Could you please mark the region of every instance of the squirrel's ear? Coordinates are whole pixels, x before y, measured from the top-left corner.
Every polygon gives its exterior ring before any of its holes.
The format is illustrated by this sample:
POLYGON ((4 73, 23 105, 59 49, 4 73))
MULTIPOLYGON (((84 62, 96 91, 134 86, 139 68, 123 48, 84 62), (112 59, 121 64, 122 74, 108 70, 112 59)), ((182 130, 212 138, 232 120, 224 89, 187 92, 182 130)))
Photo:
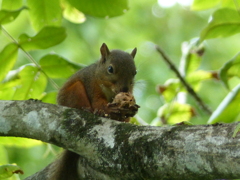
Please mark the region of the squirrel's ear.
POLYGON ((137 50, 137 48, 134 48, 132 52, 131 51, 131 56, 134 58, 136 54, 137 50))
POLYGON ((110 54, 110 52, 106 44, 104 43, 103 43, 100 49, 100 50, 102 57, 102 61, 105 62, 106 61, 106 57, 110 54))

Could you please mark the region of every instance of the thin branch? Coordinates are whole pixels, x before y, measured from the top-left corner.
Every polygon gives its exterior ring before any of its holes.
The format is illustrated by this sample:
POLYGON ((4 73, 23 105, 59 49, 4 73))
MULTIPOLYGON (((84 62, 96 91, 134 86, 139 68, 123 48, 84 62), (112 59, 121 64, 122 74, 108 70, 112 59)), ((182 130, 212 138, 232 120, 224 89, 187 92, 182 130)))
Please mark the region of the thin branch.
POLYGON ((156 50, 158 51, 165 61, 177 76, 186 89, 199 104, 202 108, 204 110, 209 114, 212 114, 212 112, 208 107, 202 100, 194 90, 185 80, 181 75, 177 68, 175 66, 170 59, 165 53, 159 46, 156 46, 156 50))
POLYGON ((49 81, 53 86, 54 88, 58 90, 59 88, 59 86, 43 71, 41 67, 33 57, 20 45, 16 39, 13 39, 15 38, 11 36, 9 32, 8 34, 8 32, 2 25, 1 28, 3 32, 4 32, 6 36, 10 38, 14 43, 18 45, 18 46, 24 53, 31 62, 35 64, 40 71, 47 77, 49 81))

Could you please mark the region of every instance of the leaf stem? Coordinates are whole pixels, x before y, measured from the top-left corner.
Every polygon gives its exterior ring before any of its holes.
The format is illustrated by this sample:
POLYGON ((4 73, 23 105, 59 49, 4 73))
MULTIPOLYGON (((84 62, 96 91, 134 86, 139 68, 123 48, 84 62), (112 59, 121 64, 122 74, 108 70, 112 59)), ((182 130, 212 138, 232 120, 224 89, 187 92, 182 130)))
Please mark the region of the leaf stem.
POLYGON ((44 74, 55 89, 58 90, 59 88, 59 87, 55 82, 55 81, 48 76, 42 69, 41 67, 33 57, 23 48, 22 47, 18 42, 17 40, 13 38, 9 32, 2 26, 1 27, 1 28, 4 34, 11 39, 14 43, 18 45, 18 46, 24 53, 31 62, 36 65, 37 68, 44 74))
POLYGON ((177 68, 175 66, 170 59, 165 53, 159 46, 156 46, 156 49, 161 56, 162 56, 164 60, 169 66, 177 76, 186 89, 199 104, 202 108, 204 110, 209 114, 210 114, 211 116, 212 112, 202 100, 194 90, 185 80, 181 75, 177 68))

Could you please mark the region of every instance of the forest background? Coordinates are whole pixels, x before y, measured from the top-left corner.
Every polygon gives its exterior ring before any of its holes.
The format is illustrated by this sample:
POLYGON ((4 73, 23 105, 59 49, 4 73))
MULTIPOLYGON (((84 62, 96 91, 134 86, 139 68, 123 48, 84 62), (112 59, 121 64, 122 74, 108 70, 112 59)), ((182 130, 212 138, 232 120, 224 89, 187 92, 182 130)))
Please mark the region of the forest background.
MULTIPOLYGON (((46 0, 39 2, 35 0, 30 1, 13 0, 1 0, 0 21, 1 26, 0 41, 0 100, 26 100, 30 98, 40 99, 44 102, 55 103, 57 91, 70 75, 85 65, 91 64, 100 57, 99 48, 104 41, 110 49, 121 49, 129 52, 136 46, 138 50, 135 60, 138 72, 136 78, 134 93, 137 102, 141 107, 137 115, 131 122, 146 125, 170 125, 184 121, 197 125, 224 121, 224 117, 228 117, 230 110, 232 115, 227 122, 235 122, 239 116, 238 94, 239 88, 238 55, 240 42, 239 27, 240 20, 239 9, 240 2, 228 0, 224 1, 218 0, 210 1, 176 2, 166 5, 160 0, 116 1, 117 5, 112 7, 104 6, 111 1, 105 0, 95 5, 90 11, 84 3, 86 8, 80 9, 83 13, 73 8, 75 1, 54 0, 50 3, 46 0), (214 112, 212 116, 200 107, 198 102, 185 89, 156 50, 156 44, 162 48, 203 101, 214 112), (235 93, 231 94, 233 88, 235 93)), ((6 138, 0 137, 0 164, 15 163, 23 169, 25 173, 21 178, 26 177, 42 168, 52 161, 61 150, 57 147, 41 142, 17 138, 6 138)), ((19 179, 15 175, 12 179, 19 179)))

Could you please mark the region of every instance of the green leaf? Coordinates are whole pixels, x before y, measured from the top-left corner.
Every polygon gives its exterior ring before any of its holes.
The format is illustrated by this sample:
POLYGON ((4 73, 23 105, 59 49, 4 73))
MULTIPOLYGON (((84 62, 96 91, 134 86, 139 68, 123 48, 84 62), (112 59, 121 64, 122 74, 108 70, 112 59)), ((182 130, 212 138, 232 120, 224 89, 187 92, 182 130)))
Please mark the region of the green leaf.
POLYGON ((219 6, 223 8, 229 8, 236 9, 236 4, 240 4, 240 0, 213 0, 209 1, 199 0, 194 0, 194 2, 192 4, 191 9, 196 11, 201 10, 205 10, 210 8, 219 7, 219 6))
MULTIPOLYGON (((158 86, 158 91, 163 97, 166 103, 167 102, 171 102, 176 96, 179 92, 186 92, 186 90, 179 80, 180 79, 168 79, 162 86, 158 86)), ((194 90, 198 90, 200 86, 202 81, 210 79, 215 78, 215 72, 209 72, 201 70, 200 70, 189 73, 186 77, 186 81, 193 86, 194 90)))
POLYGON ((7 146, 21 147, 22 149, 22 147, 27 148, 39 145, 41 145, 44 143, 38 140, 30 139, 26 138, 14 137, 0 137, 0 144, 7 146))
POLYGON ((12 100, 16 90, 16 86, 17 87, 21 85, 21 80, 19 79, 14 79, 16 80, 12 80, 8 82, 6 82, 2 84, 0 84, 0 99, 3 100, 12 100))
POLYGON ((170 102, 176 97, 177 93, 179 93, 181 85, 179 79, 168 79, 164 84, 163 86, 159 86, 158 89, 159 92, 163 97, 165 101, 166 102, 170 102))
POLYGON ((8 163, 8 153, 6 149, 3 145, 0 145, 0 155, 1 153, 0 160, 0 164, 4 164, 8 163))
POLYGON ((186 60, 187 62, 186 67, 187 65, 186 70, 186 72, 187 74, 192 72, 198 69, 200 65, 201 59, 201 57, 195 53, 190 53, 187 58, 186 60))
POLYGON ((41 29, 45 26, 59 26, 61 25, 62 17, 62 12, 59 2, 59 0, 28 0, 27 3, 30 10, 29 9, 30 17, 31 21, 35 30, 39 31, 41 29))
POLYGON ((194 0, 194 2, 192 4, 191 9, 194 10, 203 10, 215 7, 216 6, 221 3, 221 0, 194 0))
POLYGON ((51 55, 47 55, 40 59, 39 63, 44 72, 51 78, 68 78, 78 70, 82 68, 84 66, 74 63, 72 63, 65 59, 57 55, 53 55, 55 54, 51 55))
POLYGON ((2 81, 8 72, 9 71, 11 70, 15 63, 17 59, 18 46, 16 44, 12 43, 10 44, 9 44, 1 51, 0 56, 0 82, 2 81))
POLYGON ((194 115, 195 114, 193 109, 190 105, 186 104, 181 104, 177 102, 173 102, 175 103, 168 103, 159 108, 158 113, 158 117, 159 117, 164 121, 165 121, 169 124, 174 124, 179 123, 185 121, 189 121, 194 115))
POLYGON ((235 9, 239 7, 236 7, 236 4, 240 5, 238 4, 240 4, 240 0, 223 0, 222 3, 222 7, 225 7, 235 9))
POLYGON ((187 81, 194 89, 195 90, 197 91, 200 86, 201 82, 205 80, 207 80, 213 78, 212 72, 202 71, 204 70, 199 70, 188 74, 186 78, 187 81))
POLYGON ((36 67, 32 65, 28 65, 21 67, 21 71, 19 72, 19 76, 21 81, 21 85, 17 86, 16 89, 15 93, 13 97, 14 100, 26 100, 31 98, 34 99, 40 99, 43 94, 43 93, 46 88, 47 83, 47 79, 45 75, 36 67))
POLYGON ((82 1, 76 0, 67 0, 69 3, 77 9, 85 14, 98 17, 112 17, 121 15, 125 13, 128 9, 128 0, 115 0, 114 3, 112 1, 106 0, 100 0, 102 1, 96 0, 90 0, 92 1, 86 0, 80 0, 82 1))
POLYGON ((220 5, 221 0, 213 0, 209 1, 203 0, 194 0, 191 7, 192 10, 197 11, 211 8, 217 6, 219 3, 220 5))
POLYGON ((219 75, 221 80, 227 88, 229 88, 228 81, 231 77, 235 76, 240 77, 240 53, 238 54, 232 59, 226 63, 224 65, 220 70, 220 71, 219 75))
POLYGON ((0 25, 6 24, 11 22, 15 20, 18 16, 22 10, 27 9, 26 7, 23 7, 19 9, 14 11, 2 10, 0 12, 0 25))
POLYGON ((149 125, 139 117, 133 116, 135 117, 131 117, 129 123, 136 125, 149 125))
POLYGON ((66 38, 66 33, 65 28, 61 27, 44 27, 38 34, 32 37, 27 36, 29 35, 24 34, 20 35, 19 39, 19 43, 23 49, 27 50, 27 51, 31 50, 40 49, 45 49, 51 47, 60 43, 66 38))
POLYGON ((57 102, 56 103, 57 97, 57 92, 49 92, 51 93, 46 93, 41 99, 41 101, 47 103, 56 104, 57 102))
POLYGON ((234 122, 238 116, 239 115, 240 103, 240 85, 238 85, 230 92, 228 94, 224 99, 213 113, 209 119, 208 122, 208 124, 213 124, 219 122, 223 122, 227 123, 234 122))
POLYGON ((199 38, 195 38, 188 42, 184 42, 182 45, 182 55, 180 63, 180 71, 183 76, 187 75, 187 74, 192 72, 198 69, 200 65, 201 59, 202 54, 203 56, 204 49, 202 45, 198 45, 199 38))
POLYGON ((74 7, 70 5, 67 1, 62 1, 62 6, 64 7, 63 14, 64 18, 73 23, 80 24, 78 23, 83 23, 86 19, 83 13, 78 10, 74 7))
POLYGON ((21 80, 19 78, 18 74, 20 70, 21 69, 16 69, 18 70, 13 70, 9 71, 7 75, 4 79, 4 80, 0 85, 0 99, 3 100, 12 100, 15 92, 16 91, 16 87, 21 85, 21 80))
POLYGON ((23 2, 22 0, 2 0, 2 6, 1 4, 2 8, 2 9, 13 10, 14 10, 18 9, 22 6, 23 2))
POLYGON ((6 164, 8 165, 4 165, 0 166, 0 179, 3 179, 11 177, 13 174, 19 174, 17 173, 23 174, 23 172, 19 166, 10 164, 6 164))
POLYGON ((201 38, 200 36, 201 41, 205 40, 206 39, 221 37, 227 37, 235 34, 240 32, 240 17, 237 11, 236 10, 224 8, 225 9, 220 9, 213 13, 212 19, 208 25, 201 33, 201 38))

